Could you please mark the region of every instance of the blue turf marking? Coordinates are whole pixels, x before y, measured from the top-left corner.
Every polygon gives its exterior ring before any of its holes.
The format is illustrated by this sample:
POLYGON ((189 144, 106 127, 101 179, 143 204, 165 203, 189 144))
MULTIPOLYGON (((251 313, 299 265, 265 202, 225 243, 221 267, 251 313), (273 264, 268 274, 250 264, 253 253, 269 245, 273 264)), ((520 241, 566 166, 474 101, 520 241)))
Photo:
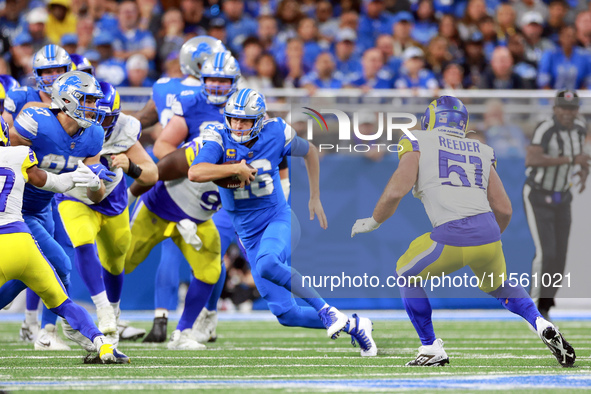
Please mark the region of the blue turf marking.
POLYGON ((153 384, 162 385, 196 385, 219 386, 239 386, 248 388, 259 387, 294 387, 325 388, 339 386, 361 388, 394 389, 443 389, 490 390, 536 388, 591 388, 591 376, 585 375, 518 375, 516 376, 488 376, 456 378, 378 379, 369 380, 363 379, 329 380, 258 380, 251 379, 225 380, 124 380, 80 381, 71 382, 57 381, 29 382, 0 382, 0 386, 10 387, 25 386, 87 386, 130 385, 153 384))

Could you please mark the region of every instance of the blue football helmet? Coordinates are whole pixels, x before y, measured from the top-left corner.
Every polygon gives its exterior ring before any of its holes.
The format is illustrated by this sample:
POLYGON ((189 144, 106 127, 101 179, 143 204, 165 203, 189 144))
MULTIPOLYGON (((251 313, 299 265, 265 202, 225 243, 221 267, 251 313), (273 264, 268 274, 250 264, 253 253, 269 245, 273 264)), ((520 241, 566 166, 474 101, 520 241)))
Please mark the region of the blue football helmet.
POLYGON ((97 109, 105 112, 105 116, 102 125, 105 131, 105 140, 108 140, 112 133, 116 124, 121 111, 120 106, 120 96, 116 89, 108 82, 100 82, 99 84, 104 95, 102 99, 97 100, 96 105, 97 109))
POLYGON ((192 76, 198 79, 201 77, 201 68, 207 58, 214 54, 214 53, 226 51, 224 44, 219 40, 209 36, 198 36, 191 39, 184 43, 180 51, 179 57, 181 72, 186 76, 192 76))
POLYGON ((43 47, 35 53, 33 60, 33 72, 39 89, 50 95, 53 83, 62 74, 72 70, 72 62, 68 53, 62 48, 54 44, 50 44, 43 47), (63 72, 57 75, 53 75, 41 76, 41 70, 59 68, 63 68, 63 72))
POLYGON ((236 90, 237 83, 241 75, 240 68, 237 60, 233 57, 229 51, 219 52, 206 59, 201 68, 201 74, 202 92, 207 98, 208 102, 217 105, 221 105, 227 102, 228 99, 236 90), (230 86, 211 86, 206 83, 206 78, 222 78, 230 80, 230 86))
POLYGON ((225 106, 224 114, 225 118, 226 128, 230 133, 231 138, 237 142, 241 143, 245 143, 255 138, 262 129, 264 119, 266 111, 266 104, 263 96, 254 90, 250 89, 242 89, 233 94, 228 100, 225 106), (241 130, 231 128, 231 118, 254 120, 253 126, 249 129, 241 130))
POLYGON ((437 129, 445 133, 463 138, 465 137, 469 119, 469 115, 467 109, 461 100, 451 96, 441 96, 429 104, 422 119, 422 129, 429 130, 437 129))
POLYGON ((90 61, 85 57, 81 55, 77 54, 70 54, 71 59, 73 64, 73 69, 80 71, 81 71, 94 75, 94 68, 90 61))
POLYGON ((16 79, 9 75, 0 75, 0 115, 4 112, 4 101, 7 95, 8 91, 12 89, 21 86, 16 79))
POLYGON ((0 146, 10 146, 9 133, 9 127, 8 125, 0 115, 0 123, 2 134, 1 132, 0 139, 0 146))

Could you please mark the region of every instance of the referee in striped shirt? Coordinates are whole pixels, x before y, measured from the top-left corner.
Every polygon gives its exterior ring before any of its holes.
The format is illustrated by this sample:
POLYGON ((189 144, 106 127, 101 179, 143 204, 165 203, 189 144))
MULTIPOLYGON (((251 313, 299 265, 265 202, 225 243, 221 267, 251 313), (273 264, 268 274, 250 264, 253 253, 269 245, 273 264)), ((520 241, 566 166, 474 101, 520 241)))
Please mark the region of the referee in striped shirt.
POLYGON ((571 221, 571 207, 572 195, 570 189, 574 178, 578 178, 579 194, 585 189, 585 184, 589 171, 589 161, 591 157, 583 152, 584 143, 587 132, 585 121, 578 117, 579 105, 579 98, 575 91, 565 90, 558 93, 555 99, 552 117, 539 124, 534 133, 531 144, 527 149, 525 162, 527 179, 523 191, 524 207, 536 251, 532 266, 532 275, 537 275, 538 287, 531 286, 530 294, 544 318, 549 319, 549 310, 554 305, 554 297, 559 287, 551 287, 564 273, 571 221), (551 275, 551 286, 545 287, 541 286, 543 274, 551 275))

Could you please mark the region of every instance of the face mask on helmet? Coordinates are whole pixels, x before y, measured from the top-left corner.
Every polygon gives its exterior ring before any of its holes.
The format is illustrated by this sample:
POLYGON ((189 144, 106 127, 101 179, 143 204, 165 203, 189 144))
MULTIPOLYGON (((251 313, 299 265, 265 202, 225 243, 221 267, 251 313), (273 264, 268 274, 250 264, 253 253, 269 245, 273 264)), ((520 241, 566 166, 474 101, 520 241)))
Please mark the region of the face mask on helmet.
POLYGON ((463 138, 465 136, 468 125, 469 116, 466 108, 462 101, 454 97, 448 96, 442 96, 429 104, 422 119, 422 128, 425 130, 437 130, 448 134, 463 138))
POLYGON ((198 36, 187 41, 181 48, 179 56, 181 71, 185 76, 189 75, 199 79, 201 78, 201 69, 207 58, 216 53, 226 51, 225 47, 221 41, 209 36, 198 36))
POLYGON ((10 146, 9 133, 9 127, 2 117, 0 117, 0 125, 2 133, 1 132, 0 139, 0 146, 10 146))
POLYGON ((76 121, 80 127, 87 128, 93 125, 101 125, 105 116, 105 111, 96 108, 96 101, 104 97, 99 84, 94 77, 86 73, 79 71, 73 71, 60 76, 54 83, 52 90, 52 106, 61 110, 76 121))
POLYGON ((64 74, 72 69, 72 62, 70 57, 64 49, 56 45, 47 45, 40 49, 35 55, 33 61, 33 71, 39 89, 50 95, 53 84, 59 76, 64 74))
POLYGON ((240 77, 240 70, 237 60, 228 52, 220 52, 206 59, 201 71, 202 75, 201 79, 202 83, 203 94, 207 97, 208 102, 217 105, 225 104, 230 96, 236 91, 237 82, 240 77))
POLYGON ((96 106, 98 109, 105 112, 105 116, 102 122, 102 126, 105 131, 105 140, 109 139, 114 129, 121 111, 120 106, 120 97, 117 91, 110 83, 104 82, 100 82, 100 87, 104 95, 105 96, 97 101, 96 106))
POLYGON ((240 143, 245 143, 255 138, 262 129, 264 118, 266 111, 266 105, 262 95, 251 89, 242 89, 232 95, 226 104, 224 114, 225 118, 226 128, 229 132, 233 140, 240 143), (250 128, 233 128, 232 119, 252 120, 253 124, 250 128))

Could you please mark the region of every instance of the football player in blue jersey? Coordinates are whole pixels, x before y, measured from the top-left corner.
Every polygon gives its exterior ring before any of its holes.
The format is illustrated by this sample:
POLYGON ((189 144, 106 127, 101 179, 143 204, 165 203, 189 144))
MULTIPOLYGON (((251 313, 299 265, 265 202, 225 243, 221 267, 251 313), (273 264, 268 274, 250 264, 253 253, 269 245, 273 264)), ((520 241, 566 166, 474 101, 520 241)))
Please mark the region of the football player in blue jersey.
POLYGON ((86 310, 75 304, 69 299, 59 278, 40 250, 22 216, 23 195, 26 183, 45 191, 61 193, 75 188, 85 188, 100 185, 100 179, 79 160, 77 170, 58 175, 39 169, 36 155, 30 147, 24 146, 10 147, 8 124, 0 117, 0 169, 5 180, 0 200, 3 205, 0 214, 0 242, 4 251, 0 259, 0 288, 9 280, 22 281, 41 296, 46 306, 70 322, 77 335, 85 338, 90 345, 92 352, 97 351, 99 360, 104 363, 130 363, 129 358, 107 342, 105 337, 97 328, 86 310))
POLYGON ((0 117, 4 111, 4 103, 7 96, 7 92, 15 88, 21 87, 16 79, 9 75, 0 75, 0 117))
MULTIPOLYGON (((100 164, 99 159, 105 133, 100 125, 104 116, 104 112, 95 108, 96 100, 103 97, 99 84, 93 77, 83 72, 73 71, 62 75, 55 81, 51 92, 52 108, 32 107, 22 110, 14 122, 15 133, 11 136, 11 144, 30 146, 40 160, 40 168, 55 173, 71 172, 77 168, 78 159, 87 164, 102 180, 111 181, 108 175, 115 175, 100 164)), ((55 268, 66 289, 69 285, 71 265, 70 259, 53 237, 54 231, 54 223, 51 208, 53 193, 27 186, 24 193, 23 214, 26 222, 44 254, 55 268)), ((35 343, 35 349, 60 350, 70 348, 58 340, 55 331, 55 314, 43 313, 42 328, 35 343)), ((12 281, 0 290, 0 305, 4 306, 26 287, 22 282, 12 281)), ((102 181, 87 190, 87 197, 94 202, 100 202, 105 192, 105 187, 102 181)), ((64 328, 71 331, 71 328, 64 321, 64 328)))
MULTIPOLYGON (((11 140, 15 132, 12 122, 23 109, 33 105, 45 107, 51 103, 51 88, 54 81, 62 74, 72 69, 73 65, 70 57, 64 49, 55 45, 46 45, 37 52, 33 59, 33 70, 37 84, 37 88, 24 87, 12 89, 7 96, 6 103, 6 112, 2 115, 10 126, 11 140)), ((39 298, 32 290, 27 290, 27 296, 25 318, 20 331, 20 339, 29 342, 34 342, 38 331, 37 312, 39 304, 39 298)), ((73 264, 75 256, 70 240, 64 230, 54 201, 52 201, 52 213, 55 225, 54 237, 63 248, 70 260, 70 265, 73 264)), ((47 316, 48 321, 54 321, 57 317, 45 308, 44 312, 47 316)))
POLYGON ((125 259, 131 240, 126 183, 123 176, 124 172, 140 184, 146 186, 155 184, 158 179, 158 172, 156 166, 138 140, 141 134, 141 128, 138 119, 120 112, 120 96, 113 86, 106 82, 99 82, 104 96, 97 101, 96 105, 99 110, 106 111, 102 125, 105 131, 103 146, 100 152, 101 163, 116 174, 115 180, 107 184, 104 199, 98 203, 92 201, 79 188, 55 197, 59 205, 59 211, 66 230, 75 248, 77 268, 96 306, 100 331, 108 334, 112 344, 117 344, 119 337, 118 329, 123 334, 125 329, 136 332, 129 332, 125 335, 126 339, 142 337, 146 331, 127 326, 119 328, 120 305, 125 259))
POLYGON ((313 288, 293 289, 294 293, 308 303, 307 307, 298 306, 291 294, 293 283, 302 283, 301 275, 286 264, 291 248, 291 211, 285 200, 278 175, 278 165, 285 155, 303 156, 307 167, 310 185, 310 219, 317 215, 322 228, 327 228, 327 222, 319 195, 319 164, 317 147, 295 135, 295 131, 280 118, 265 119, 266 107, 263 97, 253 89, 241 89, 230 97, 224 109, 225 125, 210 126, 203 137, 206 142, 191 166, 188 175, 190 180, 196 182, 207 182, 232 176, 238 177, 243 187, 232 189, 219 188, 222 204, 232 218, 234 226, 247 253, 253 277, 261 296, 267 300, 270 309, 282 325, 326 329, 329 337, 335 339, 343 330, 351 335, 353 340, 360 344, 362 356, 376 356, 377 348, 372 338, 372 321, 354 315, 351 320, 343 313, 328 305, 313 288), (227 160, 239 160, 239 163, 223 165, 227 160))

